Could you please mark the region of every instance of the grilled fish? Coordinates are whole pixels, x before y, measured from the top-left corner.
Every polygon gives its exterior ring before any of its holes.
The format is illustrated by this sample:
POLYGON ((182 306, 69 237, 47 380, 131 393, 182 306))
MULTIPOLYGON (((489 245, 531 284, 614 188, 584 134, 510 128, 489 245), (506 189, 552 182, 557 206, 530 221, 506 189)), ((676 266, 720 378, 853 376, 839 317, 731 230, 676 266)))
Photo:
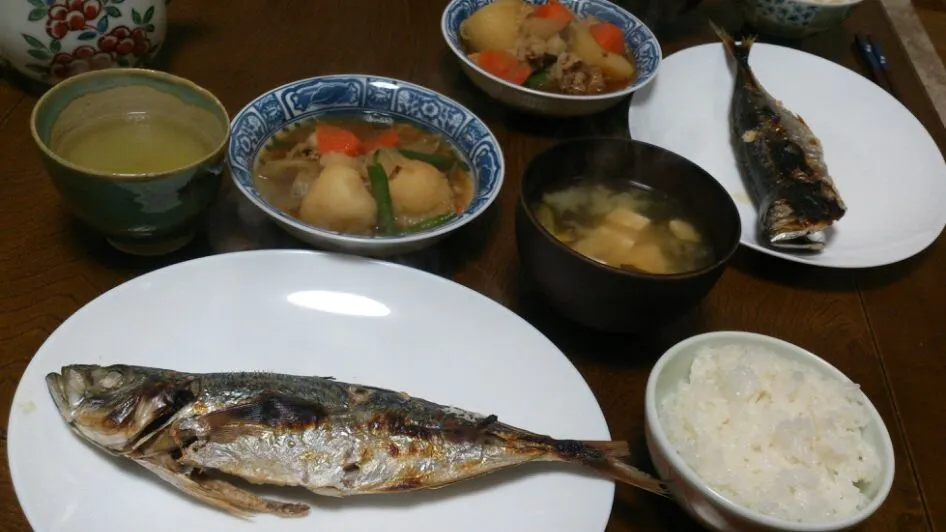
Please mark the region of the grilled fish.
POLYGON ((264 373, 226 373, 192 374, 163 369, 122 365, 70 365, 46 376, 48 389, 63 419, 79 437, 114 455, 131 459, 191 496, 216 507, 244 517, 259 512, 289 517, 306 515, 308 505, 264 499, 227 481, 220 473, 244 479, 250 483, 304 487, 317 494, 338 497, 437 488, 527 462, 536 461, 570 462, 596 470, 603 475, 666 496, 667 490, 658 480, 628 465, 628 443, 615 441, 593 442, 554 439, 501 423, 495 415, 484 416, 384 389, 346 383, 327 378, 264 373))
POLYGON ((822 145, 802 118, 787 109, 767 92, 756 78, 747 61, 754 41, 751 37, 737 44, 723 29, 713 25, 729 56, 735 60, 736 72, 731 111, 731 130, 736 156, 759 212, 759 230, 762 241, 775 248, 821 251, 826 245, 825 230, 842 217, 847 209, 835 186, 824 161, 822 145))

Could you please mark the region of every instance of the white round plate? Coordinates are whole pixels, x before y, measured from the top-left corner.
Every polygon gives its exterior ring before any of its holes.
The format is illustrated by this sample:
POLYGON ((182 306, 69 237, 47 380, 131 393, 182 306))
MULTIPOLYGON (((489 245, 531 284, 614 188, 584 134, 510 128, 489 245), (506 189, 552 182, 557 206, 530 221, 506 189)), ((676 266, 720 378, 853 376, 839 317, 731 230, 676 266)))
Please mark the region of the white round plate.
POLYGON ((614 483, 561 464, 530 464, 433 491, 336 499, 320 497, 299 489, 252 488, 270 496, 285 496, 312 504, 311 515, 297 520, 263 515, 245 521, 193 501, 134 463, 96 450, 73 435, 61 419, 47 391, 44 376, 72 363, 147 365, 192 372, 263 370, 294 374, 332 376, 340 380, 390 388, 441 403, 499 416, 504 422, 563 438, 610 440, 605 419, 593 395, 576 369, 549 340, 512 312, 476 292, 445 279, 410 268, 346 256, 305 251, 273 250, 223 254, 179 264, 138 277, 104 294, 74 314, 50 336, 29 364, 16 391, 9 424, 9 463, 17 496, 32 527, 39 532, 199 530, 203 532, 264 531, 482 531, 486 523, 517 531, 599 531, 605 529, 613 499, 614 483))
POLYGON ((701 166, 727 189, 738 206, 742 222, 742 244, 762 252, 793 261, 826 267, 859 268, 885 265, 911 257, 931 245, 946 224, 946 165, 942 155, 925 128, 904 106, 878 86, 854 72, 822 58, 785 47, 763 44, 753 45, 750 63, 761 84, 788 108, 802 117, 824 145, 825 162, 849 211, 837 223, 824 251, 817 254, 794 254, 772 249, 760 243, 757 233, 757 212, 747 193, 730 142, 729 117, 734 77, 721 44, 708 44, 682 50, 665 59, 656 80, 634 95, 629 112, 630 137, 672 150, 701 166))

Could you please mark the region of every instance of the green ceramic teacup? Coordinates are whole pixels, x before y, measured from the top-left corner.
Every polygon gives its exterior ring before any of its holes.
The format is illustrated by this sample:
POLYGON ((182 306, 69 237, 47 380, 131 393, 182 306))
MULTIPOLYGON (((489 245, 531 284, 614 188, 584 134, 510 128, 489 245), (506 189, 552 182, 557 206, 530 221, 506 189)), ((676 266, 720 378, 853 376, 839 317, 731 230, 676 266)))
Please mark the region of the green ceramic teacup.
POLYGON ((193 238, 203 214, 218 194, 229 132, 229 118, 225 108, 213 94, 188 80, 159 71, 128 68, 93 71, 67 79, 46 92, 34 107, 31 119, 31 132, 42 153, 43 161, 48 173, 67 206, 77 217, 104 234, 113 246, 127 253, 139 255, 157 255, 172 252, 184 246, 193 238), (155 141, 153 149, 140 149, 149 137, 139 129, 131 130, 137 135, 125 135, 126 128, 135 120, 167 126, 153 126, 152 132, 159 131, 165 140, 180 140, 171 133, 176 132, 193 141, 183 150, 173 142, 162 144, 155 141), (176 145, 172 153, 162 152, 162 146, 176 145), (136 137, 136 150, 130 149, 130 137, 136 137), (113 144, 117 152, 109 152, 113 144))

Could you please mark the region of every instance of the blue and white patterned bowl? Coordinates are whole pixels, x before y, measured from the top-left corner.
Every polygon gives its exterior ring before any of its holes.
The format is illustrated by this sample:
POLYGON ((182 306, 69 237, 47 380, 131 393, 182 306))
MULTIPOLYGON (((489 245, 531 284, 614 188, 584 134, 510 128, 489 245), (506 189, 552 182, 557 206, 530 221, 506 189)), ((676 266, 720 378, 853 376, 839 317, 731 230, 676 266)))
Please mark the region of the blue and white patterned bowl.
MULTIPOLYGON (((590 115, 610 107, 648 83, 656 76, 662 57, 661 47, 654 33, 635 16, 618 6, 606 0, 559 0, 579 16, 591 16, 615 24, 624 31, 626 44, 632 52, 637 63, 638 75, 634 82, 623 90, 596 95, 569 95, 549 93, 512 84, 488 73, 471 61, 463 50, 459 33, 460 24, 478 9, 493 2, 495 0, 451 0, 444 10, 441 21, 441 29, 445 41, 461 62, 461 68, 475 85, 492 97, 516 109, 536 114, 561 117, 590 115)), ((544 4, 548 0, 523 0, 535 4, 544 4)))
POLYGON ((838 26, 845 20, 856 5, 863 0, 738 0, 746 21, 758 32, 773 36, 787 38, 800 38, 838 26))
POLYGON ((451 99, 427 88, 391 78, 352 74, 323 76, 292 82, 264 93, 245 106, 232 120, 228 159, 232 179, 237 187, 247 198, 288 232, 303 241, 317 247, 360 255, 387 256, 412 252, 430 246, 483 213, 497 196, 504 180, 504 158, 500 145, 488 127, 468 109, 451 99), (259 152, 273 135, 291 124, 320 115, 345 112, 374 112, 411 121, 423 127, 443 134, 466 159, 470 165, 476 185, 473 199, 465 211, 452 221, 429 230, 408 235, 385 237, 368 237, 343 234, 311 226, 271 205, 260 193, 253 182, 253 166, 259 152))

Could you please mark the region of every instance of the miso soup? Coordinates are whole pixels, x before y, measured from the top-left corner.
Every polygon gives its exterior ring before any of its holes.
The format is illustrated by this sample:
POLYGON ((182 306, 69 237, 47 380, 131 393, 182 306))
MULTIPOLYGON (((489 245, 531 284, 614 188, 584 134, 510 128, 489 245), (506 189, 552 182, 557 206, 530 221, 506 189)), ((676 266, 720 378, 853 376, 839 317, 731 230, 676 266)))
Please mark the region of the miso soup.
POLYGON ((700 228, 689 218, 681 203, 660 192, 637 186, 618 189, 598 183, 583 182, 546 193, 532 208, 541 225, 557 239, 582 255, 609 266, 654 274, 676 274, 702 269, 714 262, 713 249, 700 228))
POLYGON ((388 236, 421 231, 447 223, 465 210, 472 200, 475 190, 471 169, 462 156, 444 136, 405 121, 374 113, 333 114, 295 124, 276 134, 264 148, 255 164, 254 181, 261 194, 274 206, 310 225, 339 233, 367 236, 388 236))

